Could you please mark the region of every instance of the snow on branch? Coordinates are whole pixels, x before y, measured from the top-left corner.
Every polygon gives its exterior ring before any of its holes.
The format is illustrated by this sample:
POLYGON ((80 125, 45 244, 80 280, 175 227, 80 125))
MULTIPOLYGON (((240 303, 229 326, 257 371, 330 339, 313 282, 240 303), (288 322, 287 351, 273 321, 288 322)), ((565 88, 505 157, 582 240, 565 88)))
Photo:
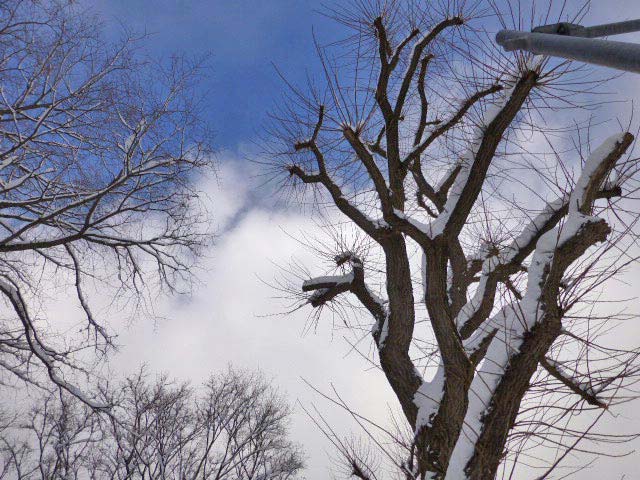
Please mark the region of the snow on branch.
POLYGON ((416 419, 416 423, 414 431, 414 435, 418 435, 423 428, 428 428, 437 412, 444 393, 445 379, 445 369, 444 365, 441 361, 433 378, 428 381, 423 381, 414 395, 414 403, 418 409, 416 419))
POLYGON ((45 367, 52 382, 60 388, 68 392, 93 409, 106 409, 108 406, 94 400, 89 397, 77 387, 64 380, 58 370, 56 357, 60 357, 60 354, 45 346, 42 342, 37 334, 30 316, 25 302, 20 291, 11 279, 3 275, 0 279, 0 290, 9 301, 22 324, 24 332, 28 345, 30 351, 45 367))
POLYGON ((474 453, 476 444, 482 430, 483 425, 482 420, 485 413, 490 407, 495 390, 504 375, 510 359, 517 351, 517 343, 522 334, 521 323, 516 309, 511 305, 501 310, 483 325, 482 332, 478 332, 465 346, 469 352, 478 349, 488 335, 494 335, 484 356, 484 361, 474 377, 468 395, 468 406, 465 417, 463 429, 457 442, 452 454, 448 471, 456 475, 446 477, 457 480, 467 478, 464 474, 464 468, 474 453))
POLYGON ((480 281, 473 296, 460 311, 456 318, 456 324, 464 337, 468 337, 473 331, 493 304, 493 299, 498 281, 507 281, 510 275, 515 273, 524 260, 530 255, 536 246, 542 246, 541 240, 546 234, 547 250, 560 246, 561 236, 551 230, 568 214, 561 238, 570 238, 578 227, 583 215, 589 213, 595 200, 601 197, 609 197, 610 192, 601 190, 604 181, 611 170, 633 142, 633 136, 628 133, 615 135, 607 139, 588 158, 572 194, 565 194, 546 204, 542 211, 528 223, 508 247, 499 252, 483 247, 485 251, 472 260, 480 265, 480 281))
MULTIPOLYGON (((423 173, 420 159, 423 152, 438 139, 458 124, 472 107, 482 99, 503 89, 501 85, 495 84, 485 89, 479 91, 465 100, 455 114, 446 122, 437 122, 438 128, 434 129, 426 139, 421 140, 426 126, 426 111, 427 107, 425 95, 421 93, 422 110, 420 124, 416 133, 416 144, 413 149, 407 156, 403 162, 411 173, 417 187, 420 201, 423 195, 437 206, 438 212, 442 212, 445 207, 448 193, 464 162, 458 164, 444 177, 443 184, 435 188, 429 184, 423 173)), ((419 231, 432 237, 430 226, 418 226, 419 231)), ((422 71, 419 78, 424 82, 422 71)), ((415 226, 415 220, 408 221, 415 226)), ((436 218, 438 216, 432 213, 436 218)))
POLYGON ((353 293, 375 319, 373 330, 374 337, 379 348, 383 348, 386 334, 388 315, 387 302, 379 297, 366 285, 364 277, 364 268, 362 260, 351 252, 343 252, 335 257, 336 265, 341 266, 348 263, 351 268, 351 272, 340 275, 316 277, 303 282, 302 292, 311 292, 306 301, 314 307, 323 306, 339 295, 348 292, 353 293))
POLYGON ((569 213, 579 212, 586 215, 590 213, 594 201, 600 188, 603 184, 605 179, 613 168, 618 160, 632 143, 635 138, 629 133, 624 133, 609 137, 590 155, 583 168, 582 173, 572 193, 569 203, 569 213))
MULTIPOLYGON (((502 90, 501 98, 495 105, 486 112, 479 126, 476 138, 472 140, 460 164, 460 171, 456 174, 447 199, 440 214, 429 226, 428 234, 432 239, 444 234, 446 229, 451 234, 455 235, 462 229, 484 183, 487 172, 505 132, 509 127, 536 84, 538 75, 535 71, 528 71, 510 88, 502 90)), ((500 90, 497 85, 479 94, 481 97, 500 90)))
MULTIPOLYGON (((495 316, 483 323, 475 334, 465 344, 467 351, 474 351, 482 344, 488 335, 493 335, 484 357, 484 361, 473 379, 469 393, 469 405, 465 418, 464 427, 451 458, 449 470, 464 478, 462 474, 476 453, 476 448, 485 433, 491 435, 490 429, 504 428, 505 422, 490 423, 489 414, 502 415, 506 412, 492 412, 492 405, 496 405, 498 386, 507 381, 507 371, 528 367, 534 354, 529 350, 539 342, 553 342, 553 336, 539 337, 534 333, 536 326, 553 320, 560 326, 560 318, 550 318, 561 313, 555 311, 556 291, 564 273, 571 263, 594 244, 605 239, 610 230, 605 221, 589 215, 598 192, 606 177, 634 138, 629 134, 610 138, 589 157, 569 201, 568 212, 562 225, 548 230, 537 239, 528 272, 526 292, 521 300, 500 310, 495 316)), ((591 392, 574 384, 572 390, 581 392, 584 398, 591 392)), ((554 364, 551 368, 566 382, 570 382, 554 364)), ((497 257, 491 257, 489 265, 497 264, 497 257)), ((590 400, 600 402, 593 394, 590 400)))
POLYGON ((605 140, 600 147, 593 152, 587 160, 577 183, 571 195, 566 194, 547 204, 543 210, 527 225, 509 247, 501 253, 501 263, 513 262, 517 257, 521 257, 521 252, 526 252, 528 246, 538 238, 541 232, 545 231, 550 223, 558 223, 554 219, 559 215, 564 215, 568 208, 571 212, 580 211, 587 214, 594 200, 599 196, 607 197, 609 192, 600 190, 605 178, 608 173, 633 142, 633 136, 629 133, 613 135, 605 140))
POLYGON ((309 296, 308 301, 312 306, 317 307, 326 303, 341 293, 349 291, 354 279, 354 273, 352 272, 344 275, 334 276, 324 276, 304 281, 302 287, 303 292, 314 292, 309 296))
MULTIPOLYGON (((485 114, 479 127, 477 136, 472 142, 466 154, 459 163, 460 171, 456 173, 455 179, 451 185, 449 195, 439 216, 429 226, 429 235, 433 238, 443 234, 445 228, 450 221, 452 215, 455 210, 468 183, 476 157, 480 150, 487 128, 496 118, 506 106, 514 92, 513 88, 502 91, 502 95, 497 106, 485 114)), ((466 109, 470 108, 477 100, 491 94, 502 90, 502 88, 496 85, 491 88, 479 93, 472 97, 465 103, 466 109)), ((429 145, 431 137, 441 130, 446 131, 447 124, 446 124, 431 135, 417 150, 418 155, 429 145)), ((461 119, 456 116, 449 123, 453 122, 457 123, 461 119)), ((466 111, 463 106, 462 113, 463 115, 466 111)))

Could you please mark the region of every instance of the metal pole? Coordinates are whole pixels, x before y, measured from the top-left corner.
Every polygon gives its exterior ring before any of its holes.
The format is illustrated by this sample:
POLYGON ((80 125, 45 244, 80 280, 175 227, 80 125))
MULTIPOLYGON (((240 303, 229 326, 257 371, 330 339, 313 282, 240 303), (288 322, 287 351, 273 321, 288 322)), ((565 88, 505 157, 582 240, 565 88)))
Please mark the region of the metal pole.
POLYGON ((636 20, 633 20, 615 23, 596 26, 588 27, 585 28, 588 38, 594 38, 630 33, 640 31, 640 19, 636 20))
MULTIPOLYGON (((506 51, 523 50, 536 54, 554 56, 603 66, 631 72, 640 73, 640 45, 628 43, 577 37, 560 34, 522 32, 524 31, 503 30, 497 34, 496 39, 497 43, 504 47, 506 51)), ((594 33, 599 35, 603 32, 605 27, 612 29, 612 25, 595 27, 594 33)), ((618 27, 628 33, 629 27, 618 27)), ((612 33, 603 33, 607 35, 612 33)))
POLYGON ((640 30, 640 19, 588 27, 569 23, 567 22, 537 27, 531 31, 535 33, 541 33, 562 35, 586 38, 596 38, 635 32, 640 30))

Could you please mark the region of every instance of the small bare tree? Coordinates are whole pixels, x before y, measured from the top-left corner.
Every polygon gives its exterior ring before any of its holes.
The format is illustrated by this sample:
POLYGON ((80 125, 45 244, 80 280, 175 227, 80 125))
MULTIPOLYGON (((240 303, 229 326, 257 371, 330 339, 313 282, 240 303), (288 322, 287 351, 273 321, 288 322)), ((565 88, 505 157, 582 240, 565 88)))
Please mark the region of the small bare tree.
MULTIPOLYGON (((595 88, 598 82, 577 66, 524 55, 505 55, 494 48, 481 19, 519 26, 526 22, 505 3, 477 1, 408 1, 355 1, 331 15, 354 33, 346 41, 318 50, 326 76, 326 88, 311 87, 308 92, 292 86, 286 105, 276 112, 269 150, 276 156, 275 169, 294 185, 313 188, 312 202, 325 214, 327 206, 336 208, 356 230, 354 234, 332 214, 327 222, 338 247, 325 256, 333 262, 331 275, 305 279, 301 302, 317 309, 330 308, 355 332, 370 331, 380 366, 394 392, 413 434, 404 444, 404 458, 395 461, 401 475, 408 478, 489 480, 501 474, 510 479, 521 465, 539 466, 545 479, 581 441, 618 442, 627 437, 597 435, 574 419, 608 409, 635 396, 629 389, 637 378, 637 351, 602 345, 597 338, 619 320, 598 303, 604 287, 636 259, 633 200, 637 185, 637 160, 630 155, 635 136, 625 131, 611 135, 591 151, 590 121, 563 129, 559 117, 576 114, 581 92, 595 88), (372 317, 372 322, 359 323, 349 296, 372 317)), ((382 475, 339 442, 351 465, 350 473, 365 480, 382 475)), ((532 26, 565 18, 564 3, 555 8, 546 4, 541 15, 533 6, 532 26)))
POLYGON ((0 3, 0 293, 6 309, 0 321, 0 371, 9 372, 28 382, 37 382, 42 366, 54 383, 90 403, 91 399, 64 379, 75 362, 73 353, 91 346, 103 350, 112 343, 110 331, 91 309, 89 281, 103 281, 118 297, 131 290, 139 298, 152 278, 172 289, 188 279, 191 262, 207 239, 205 217, 198 212, 193 178, 212 161, 208 133, 199 117, 198 104, 192 88, 199 75, 198 66, 178 57, 156 66, 135 53, 140 40, 129 36, 115 45, 103 40, 99 22, 70 1, 8 0, 0 3), (38 299, 62 283, 75 290, 75 301, 84 310, 86 334, 82 340, 65 336, 53 343, 56 322, 47 314, 37 316, 38 299))
POLYGON ((260 375, 230 370, 222 374, 212 376, 201 391, 171 382, 164 376, 151 383, 144 372, 130 378, 116 388, 103 390, 104 401, 114 405, 110 417, 97 412, 67 394, 48 396, 34 407, 28 420, 8 422, 2 434, 0 478, 16 478, 20 480, 90 479, 181 479, 287 480, 297 478, 303 466, 301 449, 288 439, 287 424, 290 411, 280 396, 260 375))

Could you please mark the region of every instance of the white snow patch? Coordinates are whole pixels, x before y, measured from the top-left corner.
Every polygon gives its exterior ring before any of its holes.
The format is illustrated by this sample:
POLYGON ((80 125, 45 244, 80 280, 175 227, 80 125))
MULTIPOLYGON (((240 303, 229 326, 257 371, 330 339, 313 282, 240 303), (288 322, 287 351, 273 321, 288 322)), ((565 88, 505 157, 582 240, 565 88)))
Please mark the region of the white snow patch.
POLYGON ((582 201, 592 177, 604 161, 615 149, 618 144, 622 143, 625 134, 621 133, 607 138, 589 157, 584 166, 580 177, 573 191, 569 204, 569 208, 570 212, 577 211, 582 201))
POLYGON ((383 323, 378 343, 378 348, 381 349, 383 348, 388 335, 389 329, 389 320, 388 315, 387 315, 383 323))
POLYGON ((444 366, 441 362, 434 376, 430 381, 424 381, 414 395, 414 403, 418 408, 416 423, 414 434, 417 435, 422 428, 430 425, 433 415, 436 414, 442 398, 445 381, 445 373, 444 366))
POLYGON ((349 284, 353 282, 354 276, 353 272, 343 275, 326 276, 316 277, 312 279, 307 280, 303 282, 303 289, 307 290, 315 288, 321 288, 330 286, 332 287, 338 285, 345 284, 349 284))

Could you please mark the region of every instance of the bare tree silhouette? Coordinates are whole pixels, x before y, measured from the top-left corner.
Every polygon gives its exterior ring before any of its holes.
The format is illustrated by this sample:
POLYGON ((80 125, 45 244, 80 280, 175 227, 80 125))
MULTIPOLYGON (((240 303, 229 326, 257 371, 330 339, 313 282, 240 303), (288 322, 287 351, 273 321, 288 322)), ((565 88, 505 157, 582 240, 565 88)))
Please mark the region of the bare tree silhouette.
POLYGON ((151 382, 144 370, 120 383, 116 383, 102 390, 102 401, 113 406, 108 416, 85 405, 66 393, 44 397, 34 405, 29 415, 13 417, 4 422, 0 445, 0 478, 35 479, 45 480, 90 478, 95 479, 191 479, 286 480, 298 477, 303 465, 301 448, 288 439, 289 408, 279 394, 259 374, 231 370, 211 377, 202 389, 194 389, 185 384, 178 384, 163 376, 151 382))
POLYGON ((131 291, 139 301, 152 281, 174 290, 189 279, 194 256, 209 239, 204 216, 198 209, 194 175, 211 165, 210 135, 201 119, 193 87, 200 74, 199 65, 178 57, 157 66, 136 52, 141 39, 129 36, 114 44, 104 39, 99 21, 70 1, 7 0, 0 5, 0 294, 8 310, 0 321, 0 373, 10 372, 26 382, 41 382, 43 370, 55 384, 97 407, 92 400, 68 380, 71 370, 82 367, 73 354, 91 346, 103 352, 113 343, 109 328, 91 306, 92 281, 105 282, 120 297, 131 291), (75 290, 75 301, 85 312, 84 336, 81 340, 65 335, 54 339, 55 321, 48 312, 40 314, 38 302, 51 288, 65 283, 75 290))
MULTIPOLYGON (((267 142, 273 174, 287 185, 305 189, 293 201, 314 206, 335 239, 335 246, 318 249, 332 264, 329 274, 282 288, 296 295, 300 305, 330 310, 358 335, 372 339, 377 361, 394 392, 411 431, 406 442, 394 434, 391 439, 403 445, 401 459, 394 455, 398 475, 408 478, 488 480, 500 475, 513 479, 515 465, 536 465, 547 470, 540 478, 546 478, 582 442, 624 442, 631 437, 598 434, 575 418, 598 416, 635 396, 638 351, 601 343, 610 328, 631 315, 608 310, 599 295, 637 258, 634 198, 637 188, 638 160, 631 155, 635 135, 609 124, 607 138, 595 144, 592 119, 565 127, 563 122, 589 106, 581 95, 595 90, 605 79, 571 63, 500 52, 492 44, 490 32, 502 26, 547 24, 568 16, 565 3, 533 5, 528 19, 509 2, 477 1, 361 1, 330 10, 330 15, 353 33, 344 41, 317 48, 325 72, 324 87, 314 83, 307 90, 291 85, 285 102, 275 111, 267 142), (362 321, 353 306, 366 310, 371 320, 362 321)), ((351 474, 364 480, 385 476, 319 420, 319 424, 347 458, 351 474)))

